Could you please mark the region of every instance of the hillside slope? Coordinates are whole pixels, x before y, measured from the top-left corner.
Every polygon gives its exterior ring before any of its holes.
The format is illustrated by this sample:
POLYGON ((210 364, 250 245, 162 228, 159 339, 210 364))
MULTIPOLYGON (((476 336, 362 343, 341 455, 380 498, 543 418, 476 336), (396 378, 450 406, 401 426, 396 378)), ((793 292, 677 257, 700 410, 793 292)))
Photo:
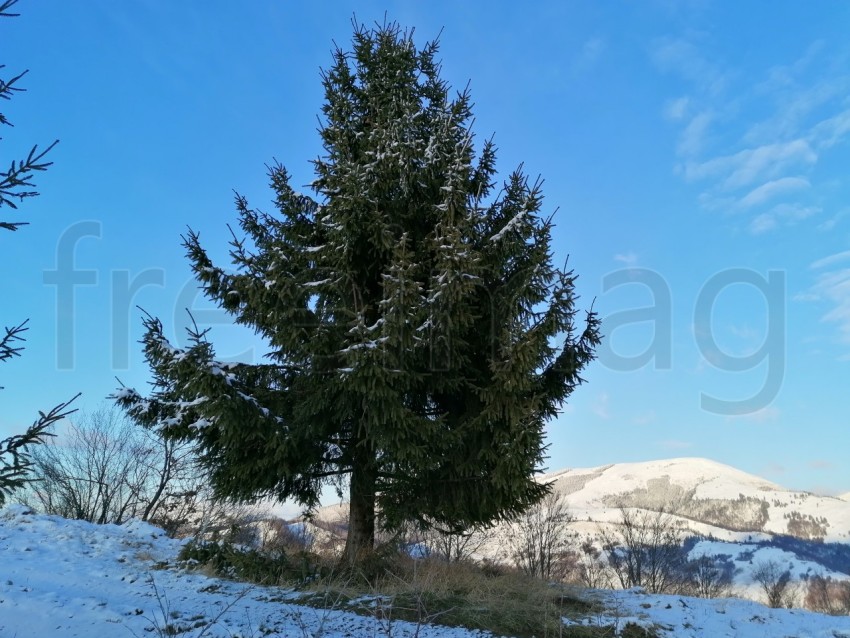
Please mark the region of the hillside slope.
POLYGON ((681 517, 695 531, 731 541, 759 538, 762 534, 789 535, 804 539, 832 542, 850 542, 850 502, 837 497, 827 497, 791 490, 761 478, 710 460, 698 458, 678 458, 669 460, 619 464, 593 468, 563 470, 544 475, 540 480, 552 483, 557 492, 565 495, 577 518, 597 523, 614 521, 619 518, 619 506, 656 510, 663 509, 681 517))
MULTIPOLYGON (((181 542, 166 538, 162 530, 134 520, 122 526, 100 525, 35 514, 16 504, 0 511, 0 562, 3 566, 3 578, 0 582, 0 636, 19 638, 71 638, 180 635, 189 638, 224 638, 264 636, 271 638, 303 638, 313 636, 325 638, 486 638, 490 633, 435 625, 421 625, 353 613, 339 609, 324 610, 292 603, 292 592, 280 588, 252 586, 184 571, 174 565, 181 542)), ((850 636, 850 617, 836 618, 804 611, 768 609, 755 603, 733 599, 705 600, 676 596, 646 595, 636 591, 590 591, 608 611, 572 622, 576 624, 625 626, 628 621, 653 628, 664 638, 731 636, 738 638, 763 638, 767 636, 793 636, 797 638, 833 638, 850 636)))

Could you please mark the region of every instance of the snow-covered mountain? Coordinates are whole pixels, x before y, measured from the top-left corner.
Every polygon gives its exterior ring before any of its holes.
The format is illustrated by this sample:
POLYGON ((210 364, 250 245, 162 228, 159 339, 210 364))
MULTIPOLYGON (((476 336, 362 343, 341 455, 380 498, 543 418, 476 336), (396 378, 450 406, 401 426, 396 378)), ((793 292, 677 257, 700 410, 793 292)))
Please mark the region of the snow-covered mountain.
POLYGON ((552 483, 554 490, 565 495, 573 512, 579 520, 590 521, 594 524, 618 521, 621 507, 666 511, 680 517, 683 523, 695 532, 730 541, 745 541, 777 535, 788 535, 802 539, 831 542, 850 542, 850 498, 819 496, 805 492, 789 490, 775 483, 710 460, 699 458, 677 458, 667 460, 636 463, 625 463, 592 468, 559 470, 543 476, 540 480, 552 483))
MULTIPOLYGON (((823 496, 788 489, 762 478, 714 461, 702 458, 676 458, 647 462, 613 464, 599 467, 564 469, 541 475, 538 480, 551 484, 554 491, 564 496, 576 521, 576 531, 589 533, 620 520, 622 508, 656 511, 662 510, 675 516, 682 527, 698 535, 731 542, 758 542, 786 536, 808 541, 850 544, 850 493, 840 496, 823 496)), ((346 506, 337 504, 318 510, 315 517, 317 521, 342 521, 348 512, 346 506)))

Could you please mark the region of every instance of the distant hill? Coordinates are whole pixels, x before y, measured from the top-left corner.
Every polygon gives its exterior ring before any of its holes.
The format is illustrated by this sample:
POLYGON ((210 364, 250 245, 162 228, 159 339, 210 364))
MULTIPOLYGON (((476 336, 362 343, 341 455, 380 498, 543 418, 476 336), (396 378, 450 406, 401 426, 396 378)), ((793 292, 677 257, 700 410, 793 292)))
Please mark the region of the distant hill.
MULTIPOLYGON (((776 561, 789 570, 794 580, 803 581, 816 573, 843 580, 850 578, 850 493, 835 498, 792 490, 726 465, 702 458, 676 458, 651 462, 614 464, 599 467, 565 469, 542 475, 539 481, 551 483, 554 491, 564 496, 575 519, 570 528, 582 540, 589 540, 599 547, 601 531, 615 531, 622 517, 621 508, 656 512, 662 510, 673 515, 675 522, 689 540, 690 556, 725 556, 734 566, 734 591, 740 595, 758 600, 762 598, 759 588, 753 584, 752 571, 761 561, 776 561)), ((346 507, 337 505, 316 511, 312 532, 324 545, 344 544, 346 507)), ((510 560, 505 551, 508 529, 499 525, 476 554, 497 561, 510 560)))
POLYGON ((540 480, 552 483, 555 490, 565 495, 576 517, 595 524, 617 521, 620 507, 647 509, 655 511, 662 509, 678 516, 696 532, 726 540, 737 541, 760 535, 790 535, 801 539, 834 542, 850 542, 850 500, 844 498, 819 496, 804 492, 789 490, 775 483, 710 460, 699 458, 678 458, 639 463, 627 463, 584 469, 566 469, 544 475, 540 480))
MULTIPOLYGON (((599 467, 563 469, 542 475, 538 480, 551 484, 556 492, 564 495, 575 518, 577 530, 590 532, 619 520, 621 507, 656 511, 663 510, 678 517, 682 525, 695 533, 733 542, 768 540, 777 536, 789 536, 808 541, 850 543, 850 493, 837 496, 821 496, 789 489, 765 479, 714 461, 702 458, 676 458, 656 461, 613 464, 599 467)), ((338 522, 345 519, 347 508, 338 504, 319 509, 315 519, 338 522)))

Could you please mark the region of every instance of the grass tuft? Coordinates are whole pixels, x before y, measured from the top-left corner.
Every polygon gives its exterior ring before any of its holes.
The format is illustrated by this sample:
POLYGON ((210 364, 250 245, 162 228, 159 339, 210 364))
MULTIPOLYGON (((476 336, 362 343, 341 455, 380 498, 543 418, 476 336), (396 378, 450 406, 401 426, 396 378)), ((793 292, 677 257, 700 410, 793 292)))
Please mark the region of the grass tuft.
MULTIPOLYGON (((343 609, 378 618, 391 635, 391 624, 399 619, 421 625, 434 623, 489 631, 497 635, 525 638, 609 638, 616 634, 612 625, 568 626, 562 622, 565 617, 574 621, 604 617, 604 609, 584 598, 581 589, 542 581, 507 567, 468 561, 450 563, 436 558, 414 559, 390 547, 380 548, 352 568, 305 551, 264 553, 256 550, 238 548, 226 543, 190 543, 181 550, 180 559, 216 575, 268 585, 288 586, 300 592, 299 602, 321 609, 343 609)), ((631 638, 654 638, 654 634, 635 625, 625 625, 619 635, 631 638)))

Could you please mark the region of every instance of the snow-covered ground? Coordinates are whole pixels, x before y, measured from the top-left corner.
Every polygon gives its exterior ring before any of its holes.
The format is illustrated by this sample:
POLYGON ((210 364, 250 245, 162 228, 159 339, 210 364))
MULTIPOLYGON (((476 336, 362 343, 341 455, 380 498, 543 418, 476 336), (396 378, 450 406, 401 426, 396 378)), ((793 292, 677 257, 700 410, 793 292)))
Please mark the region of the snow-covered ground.
MULTIPOLYGON (((141 522, 101 526, 49 516, 34 515, 21 506, 12 505, 0 511, 0 638, 37 638, 70 637, 101 638, 166 635, 166 624, 182 630, 181 637, 246 638, 265 636, 343 638, 378 637, 469 638, 486 636, 484 632, 436 626, 417 627, 409 623, 376 619, 341 610, 326 611, 295 604, 292 591, 253 586, 212 578, 173 567, 181 542, 166 538, 162 531, 141 522)), ((709 601, 672 596, 646 595, 636 591, 596 592, 609 611, 585 620, 585 624, 614 624, 621 627, 632 620, 644 625, 659 625, 660 635, 672 637, 801 638, 850 638, 850 618, 836 618, 795 610, 770 610, 756 603, 732 599, 709 601)))
MULTIPOLYGON (((167 635, 166 626, 171 624, 185 637, 221 637, 350 638, 387 636, 387 622, 341 610, 327 611, 291 603, 292 593, 282 589, 251 586, 164 566, 174 562, 182 542, 167 538, 161 530, 136 520, 123 526, 109 525, 99 526, 52 516, 33 515, 20 505, 11 505, 0 511, 0 638, 51 638, 55 637, 124 638, 167 635)), ((436 626, 419 628, 421 638, 471 638, 484 633, 436 626)), ((416 624, 392 621, 391 636, 407 637, 415 635, 416 624)))
POLYGON ((631 590, 621 590, 602 594, 600 599, 614 612, 597 619, 589 619, 584 624, 598 623, 615 625, 621 628, 629 622, 656 627, 660 636, 679 638, 850 638, 850 617, 830 617, 803 610, 771 609, 755 602, 736 599, 697 599, 672 595, 653 595, 631 590))

